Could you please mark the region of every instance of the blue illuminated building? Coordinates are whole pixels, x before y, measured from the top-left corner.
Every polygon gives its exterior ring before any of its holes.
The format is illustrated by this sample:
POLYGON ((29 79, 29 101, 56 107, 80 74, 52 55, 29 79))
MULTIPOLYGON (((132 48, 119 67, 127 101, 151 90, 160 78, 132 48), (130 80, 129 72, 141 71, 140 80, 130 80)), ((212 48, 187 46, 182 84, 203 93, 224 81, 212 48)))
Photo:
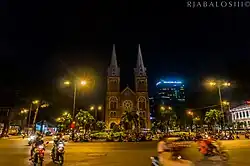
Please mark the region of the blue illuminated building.
POLYGON ((157 93, 155 97, 155 99, 162 99, 161 101, 162 103, 160 104, 171 104, 173 102, 185 102, 185 98, 184 85, 182 81, 168 81, 162 80, 158 82, 157 83, 156 85, 157 89, 157 93))
POLYGON ((157 91, 156 91, 155 95, 149 98, 151 111, 150 110, 151 115, 151 119, 153 122, 155 118, 158 110, 159 110, 161 106, 164 106, 169 107, 167 106, 173 107, 179 118, 183 112, 183 108, 181 107, 185 107, 185 87, 183 81, 175 80, 161 80, 156 83, 156 87, 157 91))

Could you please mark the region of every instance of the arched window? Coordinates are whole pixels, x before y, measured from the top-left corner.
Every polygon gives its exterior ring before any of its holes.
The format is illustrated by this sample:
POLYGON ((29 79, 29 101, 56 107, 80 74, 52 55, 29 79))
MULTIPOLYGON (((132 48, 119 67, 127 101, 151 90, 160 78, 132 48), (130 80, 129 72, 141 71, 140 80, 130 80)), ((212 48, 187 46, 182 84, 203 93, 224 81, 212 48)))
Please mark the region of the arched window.
POLYGON ((141 110, 146 110, 146 98, 144 97, 140 97, 139 96, 138 101, 137 105, 138 103, 138 108, 141 112, 141 110))
POLYGON ((144 111, 140 111, 140 117, 145 118, 146 116, 146 112, 144 111))
POLYGON ((140 123, 140 127, 142 128, 146 128, 146 124, 145 120, 141 120, 140 123))
POLYGON ((116 111, 111 111, 109 116, 112 118, 116 117, 116 111))
POLYGON ((118 108, 118 101, 117 97, 113 96, 114 97, 110 97, 109 102, 109 109, 114 110, 118 108))

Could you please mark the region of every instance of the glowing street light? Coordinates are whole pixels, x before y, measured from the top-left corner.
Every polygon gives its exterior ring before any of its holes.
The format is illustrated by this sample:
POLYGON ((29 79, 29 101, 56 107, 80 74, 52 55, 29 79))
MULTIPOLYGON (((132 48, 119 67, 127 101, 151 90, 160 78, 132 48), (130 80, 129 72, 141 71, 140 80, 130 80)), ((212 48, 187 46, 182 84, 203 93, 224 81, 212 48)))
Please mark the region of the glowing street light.
POLYGON ((57 118, 56 121, 59 122, 61 121, 61 118, 57 118))
POLYGON ((31 102, 34 104, 39 104, 40 101, 39 100, 35 100, 31 102))
POLYGON ((90 109, 92 111, 96 108, 93 106, 91 106, 90 109))
POLYGON ((194 116, 192 115, 195 114, 191 111, 188 111, 188 115, 194 116))
POLYGON ((64 81, 64 85, 70 85, 72 83, 69 81, 64 81))
POLYGON ((88 81, 85 80, 81 81, 81 85, 83 85, 83 86, 87 84, 87 82, 88 81))
POLYGON ((210 86, 215 86, 217 84, 215 82, 211 81, 209 83, 210 86))
POLYGON ((98 106, 98 109, 99 111, 102 110, 102 106, 98 106))
POLYGON ((166 109, 164 108, 166 107, 162 106, 161 105, 160 110, 164 111, 166 109))
POLYGON ((226 101, 223 101, 222 104, 225 105, 230 105, 230 102, 226 101))

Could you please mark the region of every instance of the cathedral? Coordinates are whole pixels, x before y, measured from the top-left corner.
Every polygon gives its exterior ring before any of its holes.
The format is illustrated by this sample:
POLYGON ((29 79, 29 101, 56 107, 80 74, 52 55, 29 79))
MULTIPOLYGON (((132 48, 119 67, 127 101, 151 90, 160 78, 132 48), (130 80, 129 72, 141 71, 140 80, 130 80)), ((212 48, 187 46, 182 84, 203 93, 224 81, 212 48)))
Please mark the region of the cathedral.
POLYGON ((105 109, 105 122, 108 129, 112 128, 115 124, 120 124, 121 117, 125 111, 135 110, 139 112, 141 117, 143 118, 145 123, 141 124, 141 128, 150 128, 150 110, 149 106, 148 87, 148 83, 146 69, 144 66, 140 45, 139 44, 138 51, 136 67, 134 69, 134 75, 135 89, 133 90, 127 86, 124 90, 120 90, 120 69, 117 63, 116 51, 115 50, 115 45, 113 45, 112 55, 110 64, 108 68, 107 77, 107 88, 106 97, 105 104, 106 102, 105 109))

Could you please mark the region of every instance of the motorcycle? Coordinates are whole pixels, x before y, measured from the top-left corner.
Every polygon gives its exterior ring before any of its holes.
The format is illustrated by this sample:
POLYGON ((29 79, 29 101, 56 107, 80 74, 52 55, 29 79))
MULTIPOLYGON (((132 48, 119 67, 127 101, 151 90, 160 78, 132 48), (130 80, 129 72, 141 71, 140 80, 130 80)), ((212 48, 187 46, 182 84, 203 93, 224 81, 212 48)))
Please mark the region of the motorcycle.
MULTIPOLYGON (((222 146, 220 142, 215 143, 217 144, 213 144, 214 148, 209 150, 208 151, 206 155, 205 153, 205 157, 208 157, 219 156, 221 160, 226 161, 230 160, 229 159, 229 155, 227 151, 222 146)), ((200 152, 200 147, 199 150, 200 152)))
POLYGON ((30 136, 28 139, 28 145, 31 146, 34 142, 36 137, 34 136, 30 136))
POLYGON ((39 146, 35 148, 34 153, 34 157, 32 161, 34 165, 35 166, 41 166, 43 165, 44 157, 45 148, 44 145, 39 145, 39 146))
POLYGON ((153 157, 150 157, 152 165, 151 163, 151 166, 159 166, 160 165, 159 160, 160 159, 156 156, 151 156, 153 157))
POLYGON ((58 163, 59 165, 63 165, 64 161, 64 151, 65 153, 64 148, 64 144, 63 142, 59 142, 57 146, 54 150, 54 152, 52 152, 51 156, 54 163, 58 163))

